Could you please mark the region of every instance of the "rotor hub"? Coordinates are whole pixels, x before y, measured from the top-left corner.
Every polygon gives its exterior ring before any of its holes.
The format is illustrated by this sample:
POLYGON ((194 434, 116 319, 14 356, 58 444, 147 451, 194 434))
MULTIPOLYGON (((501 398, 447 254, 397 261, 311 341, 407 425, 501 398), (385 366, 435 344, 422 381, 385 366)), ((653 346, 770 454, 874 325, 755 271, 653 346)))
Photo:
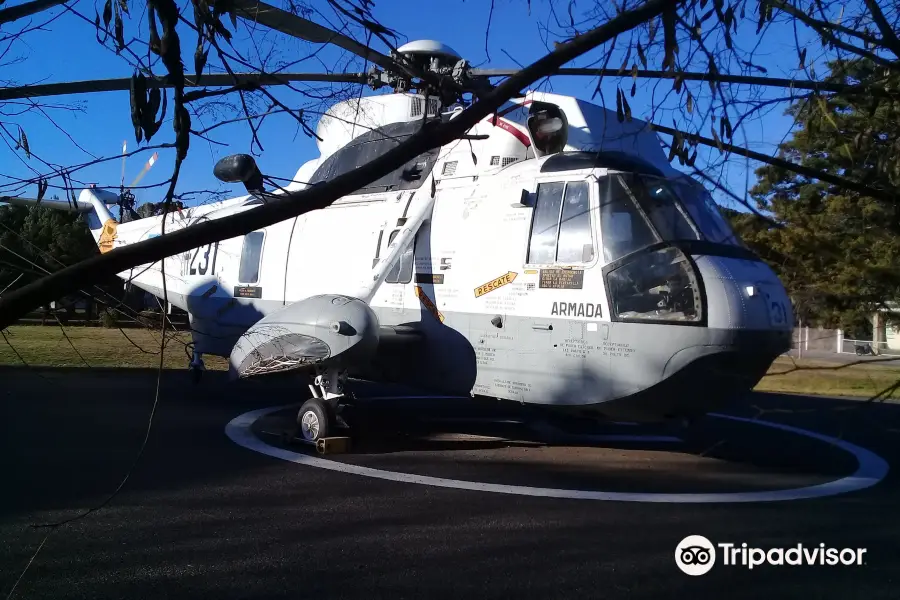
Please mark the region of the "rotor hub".
POLYGON ((416 40, 399 47, 396 52, 407 59, 412 64, 420 68, 436 71, 442 68, 451 68, 463 58, 454 50, 441 42, 434 40, 416 40))

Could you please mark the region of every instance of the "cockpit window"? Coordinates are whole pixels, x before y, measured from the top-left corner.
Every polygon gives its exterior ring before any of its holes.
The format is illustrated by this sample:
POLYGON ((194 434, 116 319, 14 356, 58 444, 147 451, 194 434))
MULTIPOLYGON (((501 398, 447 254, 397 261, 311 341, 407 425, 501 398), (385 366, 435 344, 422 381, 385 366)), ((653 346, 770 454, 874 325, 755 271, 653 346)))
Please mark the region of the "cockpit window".
POLYGON ((625 182, 643 210, 647 214, 656 230, 663 240, 695 240, 700 239, 699 233, 684 213, 684 210, 671 190, 662 180, 652 177, 622 174, 621 178, 625 182))
POLYGON ((740 240, 733 232, 727 221, 721 213, 717 205, 706 189, 691 180, 671 182, 671 184, 686 207, 690 215, 699 228, 705 239, 711 242, 743 246, 740 240))
POLYGON ((604 260, 609 262, 660 241, 649 226, 646 220, 631 197, 619 175, 613 175, 601 179, 599 183, 600 189, 600 215, 604 260))
POLYGON ((600 179, 601 221, 605 261, 610 262, 628 254, 661 241, 680 241, 705 240, 716 243, 742 246, 713 200, 703 187, 690 180, 671 181, 656 177, 626 173, 616 173, 600 179))
POLYGON ((607 275, 607 284, 610 293, 612 313, 619 319, 682 322, 696 322, 702 319, 702 304, 694 270, 683 253, 675 247, 665 247, 652 252, 640 254, 635 259, 616 268, 607 275))

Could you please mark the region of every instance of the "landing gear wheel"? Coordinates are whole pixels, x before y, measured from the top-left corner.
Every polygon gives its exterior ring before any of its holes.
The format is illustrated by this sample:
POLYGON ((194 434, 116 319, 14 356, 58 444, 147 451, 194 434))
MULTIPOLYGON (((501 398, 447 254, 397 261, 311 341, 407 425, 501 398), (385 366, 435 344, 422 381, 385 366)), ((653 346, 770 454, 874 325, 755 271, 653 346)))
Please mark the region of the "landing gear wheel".
POLYGON ((193 384, 199 384, 202 378, 203 373, 203 369, 191 367, 189 369, 191 380, 193 384))
POLYGON ((305 441, 314 443, 321 439, 329 437, 335 426, 335 415, 329 404, 318 398, 312 398, 304 403, 298 412, 297 421, 299 428, 298 435, 305 441))

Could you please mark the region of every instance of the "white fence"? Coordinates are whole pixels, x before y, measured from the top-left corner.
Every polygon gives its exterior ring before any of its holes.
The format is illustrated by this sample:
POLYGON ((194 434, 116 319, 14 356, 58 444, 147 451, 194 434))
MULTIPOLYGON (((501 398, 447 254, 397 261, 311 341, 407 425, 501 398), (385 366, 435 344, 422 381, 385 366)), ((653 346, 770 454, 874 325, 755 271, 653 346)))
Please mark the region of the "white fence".
POLYGON ((821 353, 826 352, 842 354, 857 354, 858 347, 862 355, 900 356, 900 336, 888 336, 887 340, 876 343, 871 339, 853 339, 845 338, 843 330, 833 329, 813 328, 800 326, 794 328, 793 333, 791 355, 802 357, 806 353, 821 353))
POLYGON ((864 355, 870 354, 882 356, 896 356, 900 357, 900 349, 890 347, 887 342, 881 342, 875 343, 871 340, 856 340, 844 338, 838 352, 841 353, 864 355))

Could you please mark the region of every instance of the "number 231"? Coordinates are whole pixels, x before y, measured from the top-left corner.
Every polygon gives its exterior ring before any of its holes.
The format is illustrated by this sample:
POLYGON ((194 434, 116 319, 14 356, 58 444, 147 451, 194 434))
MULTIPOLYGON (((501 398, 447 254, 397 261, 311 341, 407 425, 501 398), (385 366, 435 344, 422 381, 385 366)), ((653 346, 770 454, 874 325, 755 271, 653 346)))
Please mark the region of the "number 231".
POLYGON ((214 273, 218 247, 218 243, 204 245, 195 249, 191 257, 189 268, 189 275, 206 275, 210 270, 214 273))

